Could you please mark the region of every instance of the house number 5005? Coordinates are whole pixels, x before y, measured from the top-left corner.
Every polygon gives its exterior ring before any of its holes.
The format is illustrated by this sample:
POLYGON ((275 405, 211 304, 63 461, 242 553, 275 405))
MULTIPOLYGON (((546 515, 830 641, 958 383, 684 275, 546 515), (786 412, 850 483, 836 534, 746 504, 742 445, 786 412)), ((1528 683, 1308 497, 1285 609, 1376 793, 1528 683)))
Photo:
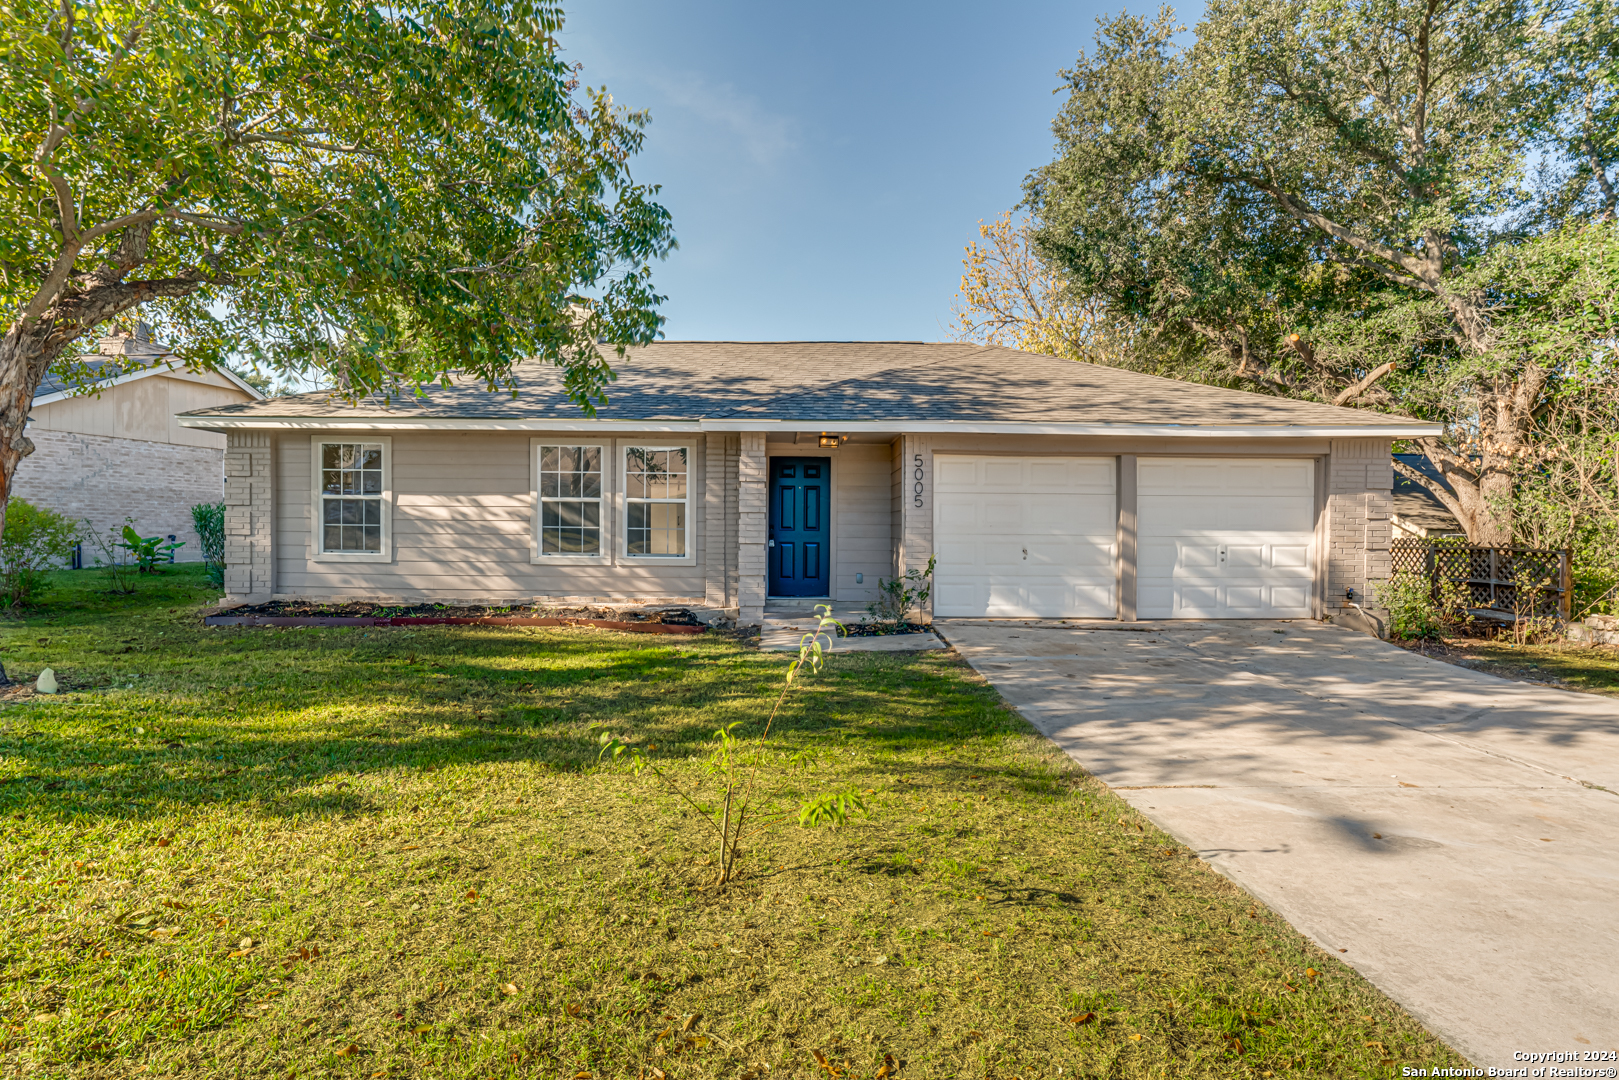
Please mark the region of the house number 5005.
POLYGON ((918 508, 923 507, 924 477, 923 455, 917 454, 914 458, 914 483, 913 488, 914 506, 918 508))

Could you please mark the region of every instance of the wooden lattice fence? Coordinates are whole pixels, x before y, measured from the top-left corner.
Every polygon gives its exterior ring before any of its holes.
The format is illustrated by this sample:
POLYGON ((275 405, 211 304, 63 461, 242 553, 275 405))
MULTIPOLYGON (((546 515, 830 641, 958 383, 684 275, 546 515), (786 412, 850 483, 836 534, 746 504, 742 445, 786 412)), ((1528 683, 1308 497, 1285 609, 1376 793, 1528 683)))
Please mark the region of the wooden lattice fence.
POLYGON ((1404 537, 1391 542, 1392 571, 1425 575, 1437 592, 1440 582, 1452 582, 1464 588, 1470 600, 1469 610, 1474 616, 1511 620, 1528 616, 1555 617, 1567 620, 1571 617, 1572 587, 1568 550, 1479 547, 1449 539, 1429 540, 1404 537), (1524 584, 1527 595, 1520 596, 1520 584, 1524 584))

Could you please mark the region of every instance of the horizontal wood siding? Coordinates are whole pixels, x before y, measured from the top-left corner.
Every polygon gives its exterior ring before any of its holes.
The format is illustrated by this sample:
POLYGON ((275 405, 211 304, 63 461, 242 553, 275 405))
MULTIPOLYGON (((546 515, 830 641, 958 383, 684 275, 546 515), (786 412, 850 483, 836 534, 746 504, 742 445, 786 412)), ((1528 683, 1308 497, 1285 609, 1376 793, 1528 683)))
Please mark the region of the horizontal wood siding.
MULTIPOLYGON (((696 565, 534 565, 531 561, 532 498, 529 461, 529 433, 393 433, 393 561, 386 563, 333 563, 312 560, 311 441, 299 435, 279 439, 276 475, 276 593, 315 598, 362 595, 408 599, 524 599, 536 597, 701 598, 704 594, 704 452, 700 443, 692 461, 688 523, 696 532, 696 565)), ((621 525, 608 510, 614 547, 621 525)), ((583 441, 581 435, 556 435, 559 441, 583 441)), ((647 436, 646 442, 668 442, 668 437, 647 436)))
POLYGON ((837 533, 833 540, 835 575, 832 595, 839 601, 867 602, 876 598, 879 577, 892 577, 892 467, 890 446, 879 444, 846 444, 836 452, 837 533), (862 585, 854 582, 857 571, 865 576, 862 585))

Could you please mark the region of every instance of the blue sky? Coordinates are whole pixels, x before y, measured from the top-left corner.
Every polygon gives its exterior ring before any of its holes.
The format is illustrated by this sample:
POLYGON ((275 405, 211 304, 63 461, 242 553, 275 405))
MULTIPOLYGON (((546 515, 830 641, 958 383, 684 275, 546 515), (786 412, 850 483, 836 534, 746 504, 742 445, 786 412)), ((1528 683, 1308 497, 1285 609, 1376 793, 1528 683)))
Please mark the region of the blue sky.
POLYGON ((621 104, 653 113, 647 147, 634 166, 638 179, 663 184, 663 202, 672 212, 681 249, 655 268, 669 339, 945 340, 951 338, 963 247, 977 236, 976 226, 1016 204, 1025 173, 1051 158, 1050 122, 1060 105, 1058 75, 1093 38, 1096 16, 1123 6, 1096 2, 900 3, 883 0, 787 4, 712 0, 593 0, 570 4, 562 45, 590 86, 606 85, 621 104))

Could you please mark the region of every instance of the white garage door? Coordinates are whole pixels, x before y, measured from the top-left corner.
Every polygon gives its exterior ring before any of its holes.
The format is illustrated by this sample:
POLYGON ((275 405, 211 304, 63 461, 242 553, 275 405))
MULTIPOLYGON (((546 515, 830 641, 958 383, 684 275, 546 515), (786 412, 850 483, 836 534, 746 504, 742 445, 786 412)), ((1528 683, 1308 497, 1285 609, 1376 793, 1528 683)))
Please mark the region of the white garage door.
POLYGON ((1146 618, 1309 618, 1313 577, 1311 558, 1314 523, 1314 462, 1306 460, 1179 458, 1140 458, 1138 464, 1138 617, 1146 618))
POLYGON ((963 456, 937 455, 935 527, 938 564, 935 574, 934 613, 942 617, 1115 617, 1115 458, 963 456))

